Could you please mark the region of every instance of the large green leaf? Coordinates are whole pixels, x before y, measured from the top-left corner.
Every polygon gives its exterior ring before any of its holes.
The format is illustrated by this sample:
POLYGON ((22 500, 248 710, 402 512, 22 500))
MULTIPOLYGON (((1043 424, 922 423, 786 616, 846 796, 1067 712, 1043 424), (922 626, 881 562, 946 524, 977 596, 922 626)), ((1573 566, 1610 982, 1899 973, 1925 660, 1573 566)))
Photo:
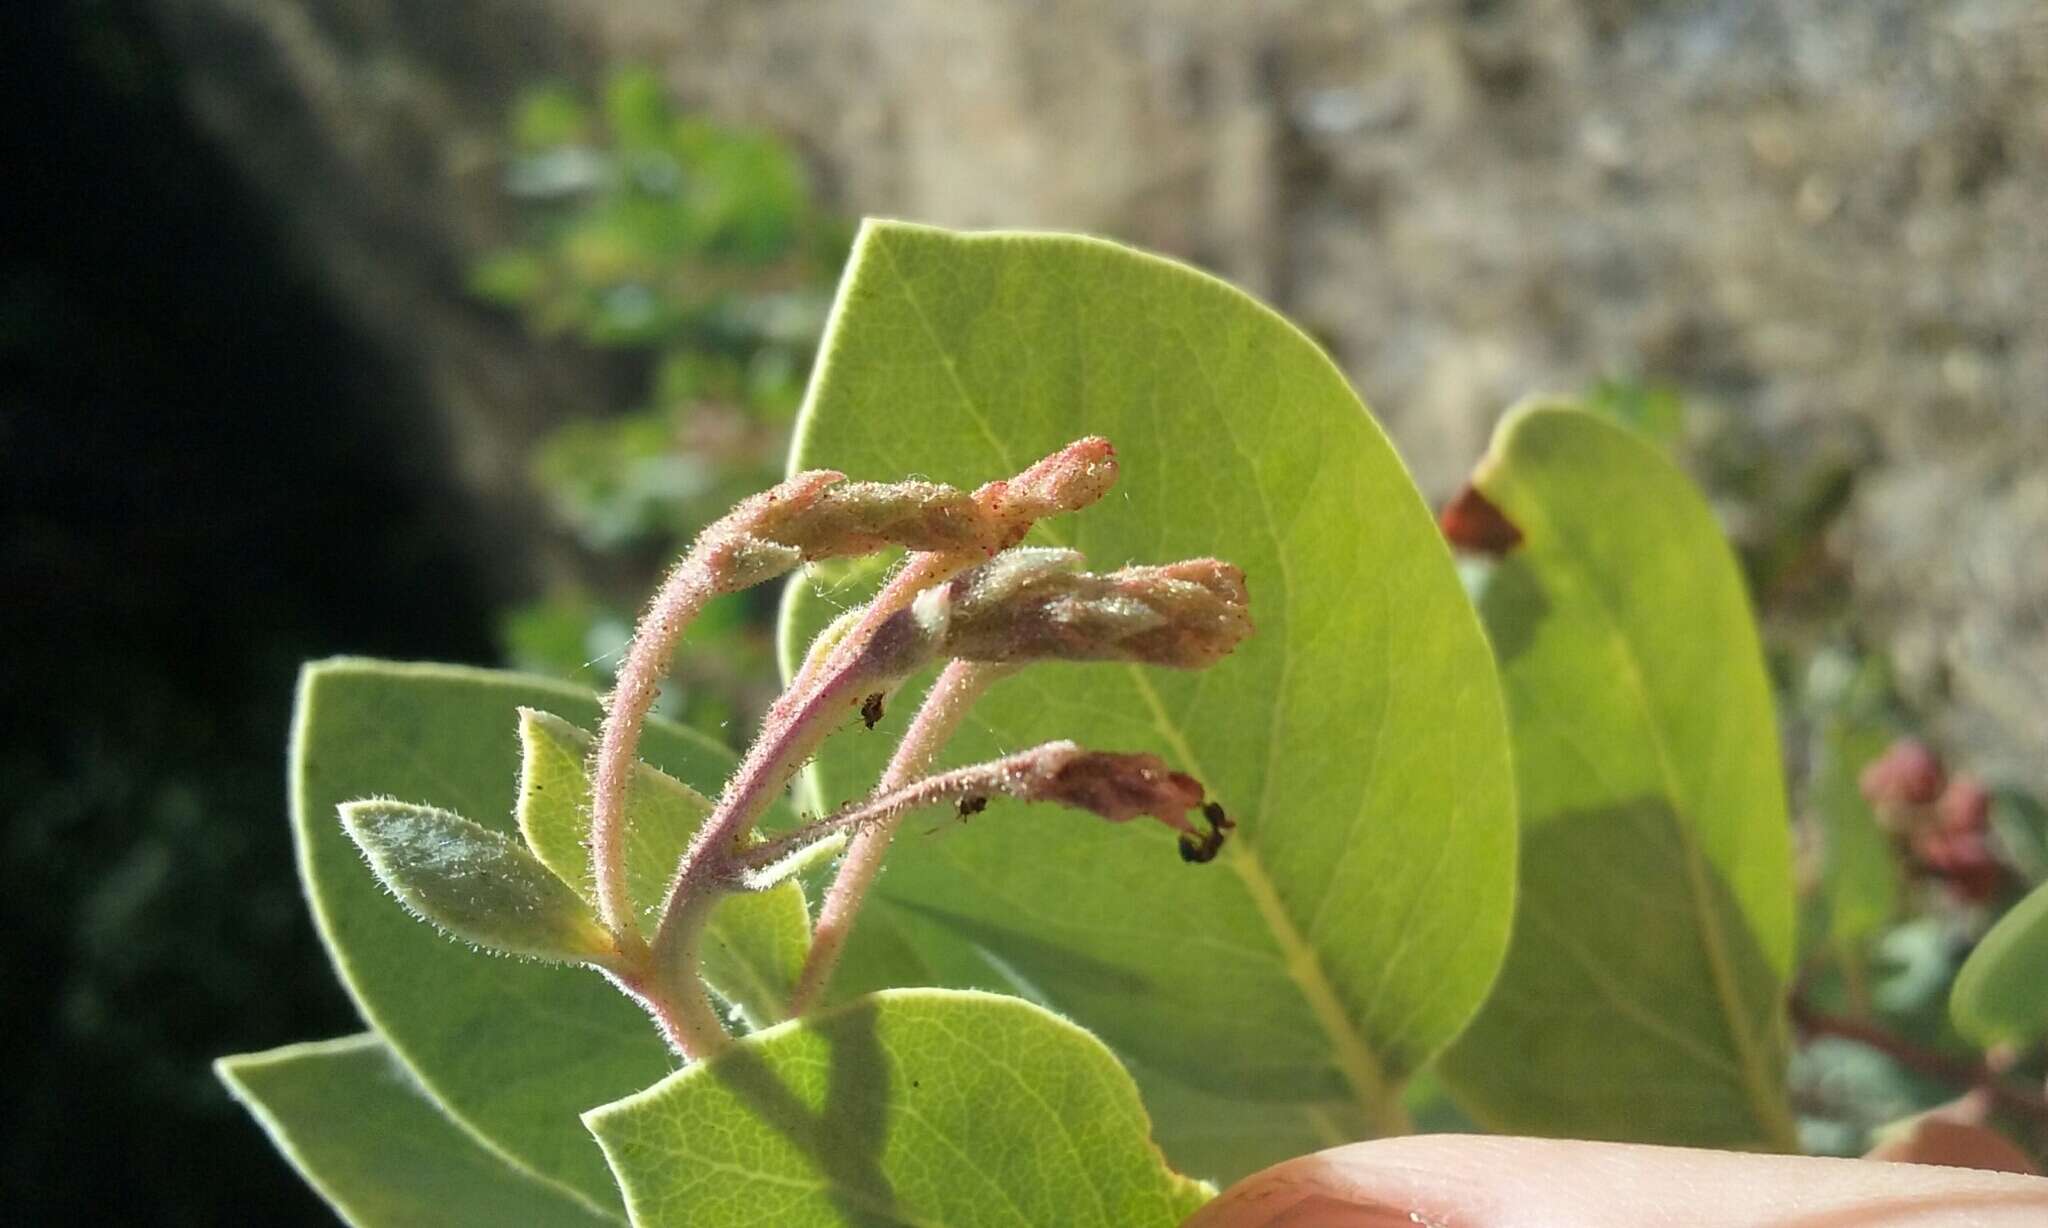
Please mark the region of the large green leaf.
POLYGON ((363 1035, 220 1059, 215 1067, 220 1079, 262 1125, 280 1151, 346 1222, 364 1228, 407 1228, 426 1223, 451 1228, 501 1228, 509 1223, 544 1228, 584 1228, 617 1223, 554 1187, 509 1166, 449 1120, 374 1034, 363 1035))
POLYGON ((2030 1044, 2048 1035, 2048 884, 2035 888, 1985 935, 1959 971, 1951 993, 1951 1014, 1959 1032, 1981 1045, 2030 1044))
MULTIPOLYGON (((919 475, 969 486, 1009 474, 1080 435, 1104 434, 1117 446, 1123 477, 1100 507, 1041 527, 1033 540, 1082 549, 1097 568, 1214 554, 1244 567, 1258 631, 1227 661, 1200 675, 1113 665, 1037 666, 995 687, 945 758, 962 763, 1058 736, 1103 749, 1153 751, 1203 780, 1242 826, 1215 865, 1182 865, 1170 833, 994 804, 986 814, 926 838, 915 822, 897 842, 872 915, 856 931, 847 979, 858 984, 875 963, 864 943, 916 948, 949 982, 1021 986, 1083 1023, 1160 1079, 1210 1097, 1171 1096, 1175 1105, 1261 1101, 1304 1122, 1335 1104, 1391 1127, 1398 1082, 1446 1044, 1485 996, 1504 948, 1511 905, 1515 828, 1504 719, 1491 659, 1446 550, 1400 460, 1335 367, 1303 334, 1238 291, 1188 268, 1097 240, 1039 235, 967 236, 896 224, 869 224, 857 242, 800 425, 792 467, 833 466, 861 479, 919 475), (986 976, 959 973, 961 951, 987 951, 986 976)), ((826 803, 868 790, 891 739, 857 729, 826 746, 815 780, 826 803)), ((1273 1115, 1216 1109, 1203 1122, 1160 1121, 1162 1134, 1235 1132, 1243 1169, 1262 1157, 1273 1115)), ((854 592, 797 586, 785 612, 785 659, 854 592)), ((894 699, 885 729, 899 731, 915 701, 894 699)))
MULTIPOLYGON (((731 897, 716 909, 703 935, 702 969, 705 980, 758 1027, 782 1019, 809 946, 810 924, 802 886, 792 880, 766 891, 731 897)), ((590 734, 551 714, 526 709, 519 714, 522 754, 517 819, 528 845, 552 871, 594 903, 588 842, 591 787, 587 769, 595 741, 590 734)), ((670 881, 689 842, 712 805, 703 794, 644 763, 639 765, 629 803, 625 855, 629 893, 643 915, 643 932, 651 933, 670 881)))
POLYGON ((1788 828, 1771 694, 1737 564, 1705 502, 1662 452, 1627 429, 1570 408, 1536 406, 1508 415, 1475 475, 1475 485, 1523 535, 1486 581, 1479 604, 1498 655, 1514 738, 1525 837, 1515 936, 1498 989, 1441 1066, 1447 1082, 1474 1117, 1503 1130, 1708 1145, 1793 1147, 1783 1082, 1786 1045, 1783 999, 1795 939, 1788 828))
MULTIPOLYGON (((518 708, 538 706, 593 725, 601 715, 591 694, 544 680, 458 667, 338 660, 309 665, 301 680, 292 746, 292 805, 301 871, 319 930, 361 1012, 453 1117, 505 1158, 610 1210, 618 1199, 600 1153, 577 1121, 580 1111, 647 1086, 672 1068, 664 1048, 645 1014, 593 972, 480 955, 412 918, 383 891, 341 826, 338 807, 365 797, 387 797, 442 808, 510 834, 520 757, 518 708)), ((716 789, 732 760, 723 747, 671 725, 650 723, 641 753, 650 761, 697 788, 716 789)))
POLYGON ((611 1160, 635 1225, 791 1228, 873 1225, 1170 1227, 1207 1201, 1209 1190, 1168 1170, 1148 1138, 1146 1115, 1130 1077, 1090 1034, 1027 1002, 993 995, 928 989, 886 991, 753 1035, 711 1061, 693 1065, 645 1092, 589 1112, 584 1118, 611 1160))

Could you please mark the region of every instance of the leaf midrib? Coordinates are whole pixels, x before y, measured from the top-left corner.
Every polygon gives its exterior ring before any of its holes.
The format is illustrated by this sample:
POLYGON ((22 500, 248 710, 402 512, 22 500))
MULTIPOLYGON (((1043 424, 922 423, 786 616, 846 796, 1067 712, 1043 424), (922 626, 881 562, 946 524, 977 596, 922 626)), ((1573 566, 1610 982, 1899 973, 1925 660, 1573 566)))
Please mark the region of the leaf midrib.
POLYGON ((1531 545, 1546 536, 1564 548, 1548 554, 1601 619, 1610 639, 1618 646, 1624 692, 1640 712, 1667 796, 1672 800, 1673 825, 1680 840, 1688 883, 1688 897, 1730 1037, 1736 1049, 1741 1078, 1757 1122, 1771 1144, 1789 1153, 1798 1151, 1796 1126, 1776 1090, 1762 1046, 1750 1027, 1749 1006, 1736 979, 1719 916, 1711 904, 1704 853, 1681 805, 1685 800, 1662 725, 1658 721, 1640 665, 1640 653, 1597 584, 1577 566, 1571 536, 1536 503, 1516 508, 1514 513, 1531 545))
MULTIPOLYGON (((1256 851, 1247 831, 1226 845, 1222 860, 1236 873, 1279 948, 1284 971, 1302 993, 1318 1025, 1330 1043, 1332 1059, 1370 1120, 1387 1133, 1407 1133, 1403 1109, 1390 1089, 1383 1068, 1344 1007, 1315 950, 1295 924, 1256 851)), ((1139 694, 1153 714, 1156 729, 1191 774, 1207 780, 1194 752, 1166 712, 1155 689, 1138 666, 1127 666, 1139 694)))

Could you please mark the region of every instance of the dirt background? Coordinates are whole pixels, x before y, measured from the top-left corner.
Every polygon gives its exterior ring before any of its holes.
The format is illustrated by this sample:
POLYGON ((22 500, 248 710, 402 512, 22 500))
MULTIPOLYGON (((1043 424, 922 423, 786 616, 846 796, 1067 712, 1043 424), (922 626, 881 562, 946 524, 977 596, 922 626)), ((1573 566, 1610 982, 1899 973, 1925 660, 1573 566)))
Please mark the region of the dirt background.
MULTIPOLYGON (((1430 495, 1441 496, 1481 450, 1492 419, 1517 397, 1621 374, 1671 382, 1694 398, 1704 430, 1740 439, 1754 477, 1844 468, 1854 480, 1828 538, 1862 621, 1895 658, 1904 690, 1967 764, 1992 777, 2048 793, 2048 10, 2036 0, 1362 0, 1234 6, 1194 0, 873 0, 860 4, 686 0, 151 0, 203 128, 272 205, 291 242, 378 349, 419 414, 420 448, 446 451, 499 567, 548 565, 524 451, 547 423, 625 397, 633 374, 584 352, 541 346, 463 292, 465 263, 511 232, 497 156, 504 110, 522 88, 546 76, 592 84, 618 60, 656 65, 683 100, 721 117, 774 127, 801 146, 835 207, 961 226, 1047 227, 1101 232, 1193 260, 1264 296, 1322 337, 1394 434, 1430 495)), ((1717 483, 1736 531, 1756 508, 1737 482, 1717 483)))

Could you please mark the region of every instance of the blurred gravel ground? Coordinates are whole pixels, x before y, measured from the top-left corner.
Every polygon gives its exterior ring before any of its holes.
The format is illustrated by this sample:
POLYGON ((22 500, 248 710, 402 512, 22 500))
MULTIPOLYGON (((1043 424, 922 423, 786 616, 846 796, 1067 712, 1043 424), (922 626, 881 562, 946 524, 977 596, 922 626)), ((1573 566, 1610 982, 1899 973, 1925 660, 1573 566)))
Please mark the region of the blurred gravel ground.
POLYGON ((541 425, 606 400, 608 371, 576 355, 540 352, 464 299, 460 268, 506 229, 494 143, 509 94, 550 72, 588 84, 617 59, 656 64, 687 103, 786 132, 810 154, 838 206, 943 223, 1090 229, 1187 256, 1267 296, 1324 338, 1398 437, 1428 490, 1441 495, 1481 449, 1492 418, 1514 398, 1618 375, 1676 384, 1701 408, 1692 429, 1736 463, 1707 471, 1739 534, 1760 532, 1758 490, 1846 473, 1846 505, 1827 542, 1851 586, 1857 619, 1892 649, 1907 694, 1979 773, 2048 793, 2048 293, 2048 11, 2035 0, 1366 0, 1222 6, 1195 0, 764 2, 536 0, 393 5, 376 0, 151 0, 188 71, 188 95, 204 124, 265 191, 372 335, 435 394, 472 498, 514 528, 535 524, 520 458, 541 425))

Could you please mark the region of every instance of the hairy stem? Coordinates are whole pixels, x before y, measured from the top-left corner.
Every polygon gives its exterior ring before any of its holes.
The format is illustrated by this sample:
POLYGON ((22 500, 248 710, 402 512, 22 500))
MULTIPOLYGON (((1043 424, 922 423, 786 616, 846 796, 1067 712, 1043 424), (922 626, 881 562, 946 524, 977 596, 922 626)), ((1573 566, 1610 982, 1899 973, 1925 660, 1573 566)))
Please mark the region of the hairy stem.
MULTIPOLYGON (((790 1004, 790 1015, 800 1014, 819 997, 836 966, 857 915, 905 811, 900 811, 857 830, 821 909, 811 947, 790 1004)), ((1016 667, 955 660, 940 673, 878 783, 875 794, 878 798, 900 789, 925 774, 983 692, 1016 667)))
POLYGON ((637 747, 646 718, 683 631, 718 590, 710 565, 693 552, 671 571, 642 618, 625 655, 599 736, 593 781, 590 847, 599 918, 618 941, 621 956, 632 964, 644 957, 645 948, 627 885, 624 851, 627 802, 637 747))
POLYGON ((776 706, 799 704, 820 677, 846 665, 847 661, 867 643, 885 620, 907 607, 922 591, 946 580, 982 559, 976 553, 930 552, 911 555, 828 650, 807 656, 776 706))
POLYGON ((695 1061, 710 1057, 727 1045, 730 1038, 712 1006, 701 982, 692 978, 686 983, 677 983, 655 975, 605 970, 609 979, 648 1012, 673 1050, 686 1060, 695 1061))
POLYGON ((838 832, 867 833, 885 825, 893 828, 915 811, 946 803, 1007 796, 1026 801, 1066 800, 1050 797, 1043 783, 1051 773, 1088 753, 1070 741, 1053 741, 995 760, 935 774, 876 795, 773 840, 750 847, 733 858, 734 867, 746 872, 772 866, 802 849, 838 832))
POLYGON ((717 899, 733 887, 733 858, 752 825, 827 737, 856 714, 865 694, 908 673, 929 648, 911 614, 884 622, 843 665, 825 670, 815 685, 788 710, 772 715, 683 856, 663 908, 651 950, 652 964, 661 978, 695 978, 697 937, 717 899))
POLYGON ((936 652, 947 614, 942 606, 928 628, 907 610, 920 592, 1021 540, 1035 519, 1095 503, 1117 477, 1114 450, 1105 439, 1078 439, 1007 481, 992 482, 969 495, 930 482, 847 483, 836 470, 807 471, 746 500, 705 530, 662 585, 637 627, 606 709, 593 767, 591 850, 598 911, 616 946, 607 973, 648 1007, 678 1051, 693 1057, 717 1049, 728 1038, 698 980, 698 941, 709 912, 736 881, 738 843, 819 743, 860 707, 863 696, 894 684, 936 652), (712 597, 763 582, 803 562, 869 553, 892 544, 911 548, 912 557, 838 641, 813 652, 792 685, 771 708, 759 737, 682 858, 650 946, 642 936, 628 888, 624 855, 629 790, 642 728, 684 629, 712 597))

